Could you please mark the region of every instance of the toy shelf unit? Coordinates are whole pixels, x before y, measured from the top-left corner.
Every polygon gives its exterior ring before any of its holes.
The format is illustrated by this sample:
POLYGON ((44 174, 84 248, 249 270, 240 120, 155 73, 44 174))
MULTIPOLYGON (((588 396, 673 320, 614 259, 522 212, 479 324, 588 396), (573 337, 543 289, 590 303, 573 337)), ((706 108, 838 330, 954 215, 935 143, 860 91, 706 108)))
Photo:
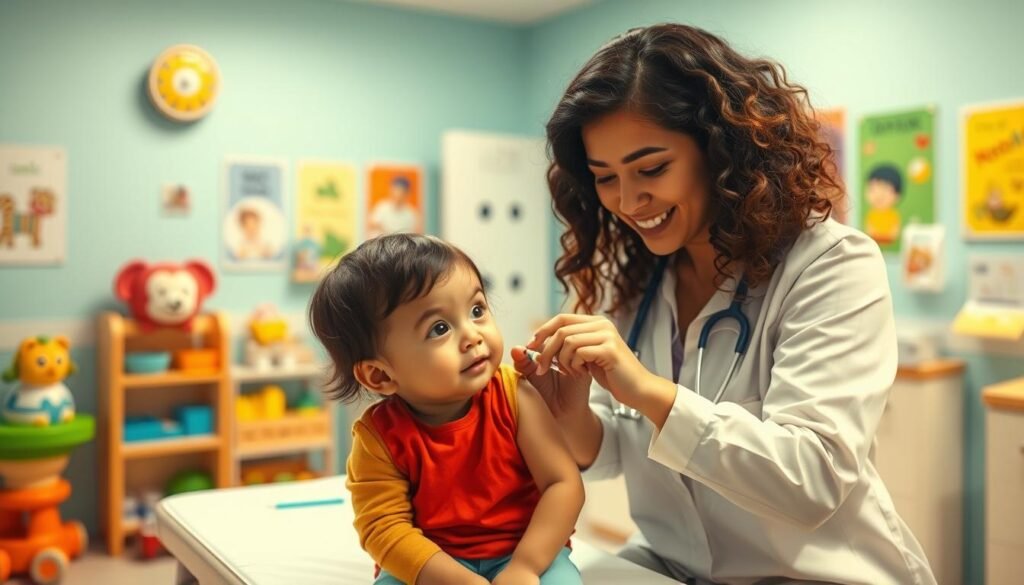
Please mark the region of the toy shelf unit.
POLYGON ((196 315, 189 331, 177 328, 158 328, 146 332, 136 320, 112 312, 100 314, 97 328, 101 466, 101 520, 105 532, 107 553, 118 556, 123 550, 126 538, 139 532, 140 523, 130 509, 138 495, 158 493, 179 473, 191 471, 207 474, 213 486, 226 487, 232 483, 230 449, 232 424, 230 362, 230 331, 226 315, 216 312, 196 315))
POLYGON ((335 434, 337 416, 335 405, 323 398, 321 390, 324 377, 323 366, 315 363, 296 363, 285 366, 257 367, 239 364, 232 367, 232 378, 234 387, 233 482, 238 485, 279 481, 283 478, 298 479, 335 474, 337 453, 335 434), (289 408, 288 395, 278 383, 305 386, 304 398, 289 408), (321 459, 316 472, 310 470, 311 460, 318 453, 321 459))

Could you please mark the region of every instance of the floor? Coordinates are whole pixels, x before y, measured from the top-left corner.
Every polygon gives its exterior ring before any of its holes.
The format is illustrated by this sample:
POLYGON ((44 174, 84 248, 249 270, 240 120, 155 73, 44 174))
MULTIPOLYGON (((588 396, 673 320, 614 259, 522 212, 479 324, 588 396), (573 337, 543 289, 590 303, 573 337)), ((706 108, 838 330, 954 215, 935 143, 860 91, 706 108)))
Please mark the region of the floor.
MULTIPOLYGON (((171 556, 161 556, 155 559, 145 561, 134 558, 128 553, 119 558, 109 557, 102 548, 94 545, 87 554, 71 563, 66 578, 62 581, 62 585, 138 585, 142 584, 153 585, 173 585, 175 576, 176 562, 171 556)), ((8 581, 3 585, 29 585, 33 582, 26 577, 22 576, 8 581)))

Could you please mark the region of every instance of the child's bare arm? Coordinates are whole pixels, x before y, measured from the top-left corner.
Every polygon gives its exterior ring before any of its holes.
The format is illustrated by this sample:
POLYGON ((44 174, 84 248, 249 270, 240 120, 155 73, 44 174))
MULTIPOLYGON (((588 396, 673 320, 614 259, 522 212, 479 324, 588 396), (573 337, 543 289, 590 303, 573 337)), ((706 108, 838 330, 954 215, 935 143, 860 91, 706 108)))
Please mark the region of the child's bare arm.
POLYGON ((518 444, 528 467, 541 493, 541 497, 523 537, 513 554, 507 570, 518 571, 525 570, 538 576, 545 572, 566 543, 573 531, 584 501, 584 490, 578 467, 570 454, 564 438, 539 393, 525 379, 520 379, 518 391, 518 444))

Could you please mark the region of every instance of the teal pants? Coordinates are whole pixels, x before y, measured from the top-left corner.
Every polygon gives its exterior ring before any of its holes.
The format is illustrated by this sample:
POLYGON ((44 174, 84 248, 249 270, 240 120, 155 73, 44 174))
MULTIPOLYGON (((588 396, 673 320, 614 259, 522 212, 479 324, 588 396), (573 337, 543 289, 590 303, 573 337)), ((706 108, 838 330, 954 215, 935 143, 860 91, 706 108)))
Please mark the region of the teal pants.
MULTIPOLYGON (((540 579, 541 585, 580 585, 582 581, 578 570, 569 558, 569 549, 564 547, 554 560, 546 572, 541 575, 540 579)), ((502 571, 511 559, 511 555, 494 559, 472 560, 454 559, 473 572, 491 581, 502 571)), ((403 585, 399 580, 382 569, 374 585, 403 585)))

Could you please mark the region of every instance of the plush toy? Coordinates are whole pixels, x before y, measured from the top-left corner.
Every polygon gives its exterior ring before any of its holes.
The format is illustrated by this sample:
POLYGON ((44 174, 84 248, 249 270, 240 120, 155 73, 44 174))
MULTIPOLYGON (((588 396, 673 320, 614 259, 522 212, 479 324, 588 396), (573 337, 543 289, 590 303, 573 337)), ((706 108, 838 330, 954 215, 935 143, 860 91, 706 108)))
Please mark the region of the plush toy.
POLYGON ((75 418, 75 407, 71 393, 62 381, 76 370, 70 358, 68 338, 61 336, 50 338, 39 336, 27 338, 22 341, 10 367, 3 375, 3 381, 10 382, 20 379, 20 384, 9 391, 0 406, 0 417, 9 424, 20 425, 47 426, 70 421, 75 418))
POLYGON ((182 263, 165 263, 149 264, 139 259, 122 266, 115 280, 115 295, 126 303, 144 331, 149 331, 159 326, 191 329, 192 320, 199 311, 203 302, 215 289, 216 281, 212 268, 203 261, 193 260, 182 263))

